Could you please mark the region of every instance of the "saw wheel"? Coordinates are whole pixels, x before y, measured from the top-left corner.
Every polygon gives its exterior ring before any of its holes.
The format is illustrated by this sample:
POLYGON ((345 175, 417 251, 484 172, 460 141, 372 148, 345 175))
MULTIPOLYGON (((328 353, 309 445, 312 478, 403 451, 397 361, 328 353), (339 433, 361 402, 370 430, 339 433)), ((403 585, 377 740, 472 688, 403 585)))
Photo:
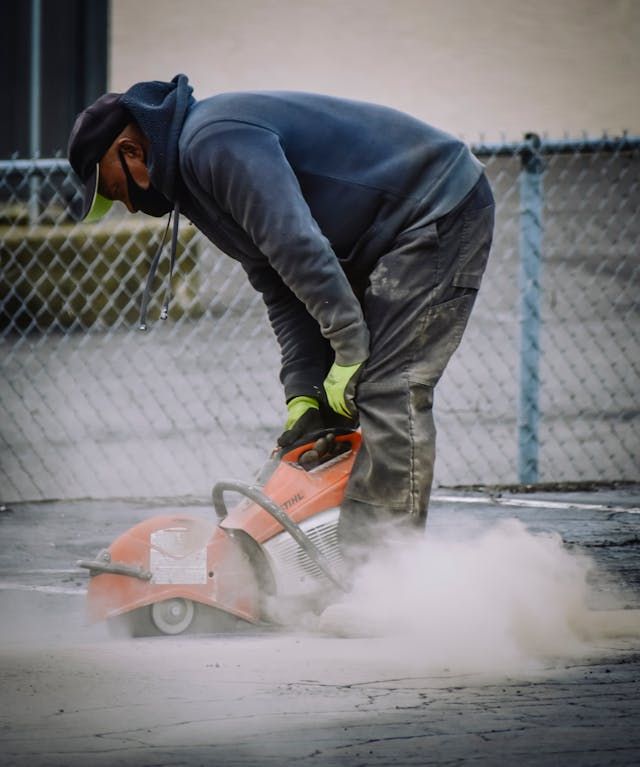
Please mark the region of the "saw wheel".
POLYGON ((188 599, 176 597, 155 603, 151 606, 150 614, 151 620, 156 629, 163 634, 172 635, 180 634, 187 630, 192 624, 195 614, 195 610, 194 603, 188 599))

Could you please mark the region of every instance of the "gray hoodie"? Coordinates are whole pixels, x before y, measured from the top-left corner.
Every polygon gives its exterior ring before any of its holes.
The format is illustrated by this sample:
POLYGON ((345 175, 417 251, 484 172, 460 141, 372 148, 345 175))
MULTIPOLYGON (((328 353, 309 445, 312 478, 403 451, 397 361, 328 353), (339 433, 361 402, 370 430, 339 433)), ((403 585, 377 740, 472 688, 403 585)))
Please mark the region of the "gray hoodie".
POLYGON ((141 83, 126 93, 124 102, 151 141, 150 164, 152 182, 171 200, 179 200, 181 210, 221 250, 240 261, 254 287, 261 292, 282 351, 282 380, 287 398, 317 392, 333 358, 342 365, 360 362, 368 357, 369 335, 360 304, 371 270, 401 232, 425 225, 448 213, 466 196, 482 174, 482 167, 463 142, 403 113, 380 106, 314 94, 285 92, 225 93, 193 103, 184 75, 169 83, 141 83))

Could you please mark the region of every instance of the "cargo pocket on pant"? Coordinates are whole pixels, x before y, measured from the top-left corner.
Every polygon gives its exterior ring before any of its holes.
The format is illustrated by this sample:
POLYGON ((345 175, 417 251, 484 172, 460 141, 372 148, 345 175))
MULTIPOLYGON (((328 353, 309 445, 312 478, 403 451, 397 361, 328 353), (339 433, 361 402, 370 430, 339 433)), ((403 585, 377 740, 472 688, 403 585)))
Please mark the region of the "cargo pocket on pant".
POLYGON ((472 289, 462 290, 458 296, 441 304, 430 307, 421 318, 416 341, 416 352, 408 372, 410 381, 434 387, 440 378, 452 355, 459 345, 466 326, 478 292, 472 289))
POLYGON ((492 242, 495 208, 494 204, 484 208, 468 211, 464 214, 464 218, 461 239, 461 247, 455 274, 452 283, 455 287, 479 289, 486 266, 492 242))
POLYGON ((383 382, 361 382, 358 388, 357 402, 363 439, 361 447, 357 455, 345 493, 346 497, 378 507, 393 510, 406 510, 410 492, 409 471, 412 449, 410 438, 410 412, 409 389, 406 376, 396 375, 383 382))

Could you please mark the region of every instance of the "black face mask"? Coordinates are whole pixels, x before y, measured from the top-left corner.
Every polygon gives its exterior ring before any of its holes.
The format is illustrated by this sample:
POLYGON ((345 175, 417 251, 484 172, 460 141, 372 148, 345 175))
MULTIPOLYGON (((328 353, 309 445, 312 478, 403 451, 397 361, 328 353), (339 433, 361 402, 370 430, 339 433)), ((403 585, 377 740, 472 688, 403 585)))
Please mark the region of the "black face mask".
POLYGON ((119 152, 120 161, 127 181, 127 185, 129 200, 136 211, 141 211, 151 216, 160 217, 169 212, 173 207, 171 202, 167 198, 151 185, 145 190, 136 183, 131 174, 122 152, 119 152))

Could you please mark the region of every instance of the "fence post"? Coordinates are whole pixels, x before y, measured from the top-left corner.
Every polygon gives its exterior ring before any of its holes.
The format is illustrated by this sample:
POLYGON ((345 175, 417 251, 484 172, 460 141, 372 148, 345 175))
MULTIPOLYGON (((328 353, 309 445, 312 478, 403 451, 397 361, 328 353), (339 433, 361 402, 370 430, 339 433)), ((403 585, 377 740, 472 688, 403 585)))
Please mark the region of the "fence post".
POLYGON ((519 282, 520 306, 520 383, 518 421, 518 481, 524 485, 538 482, 539 410, 540 267, 542 254, 543 162, 539 152, 541 141, 537 134, 526 134, 524 147, 521 151, 520 194, 520 234, 519 239, 520 259, 519 282))
MULTIPOLYGON (((41 118, 41 29, 42 15, 41 0, 31 0, 31 33, 30 66, 30 152, 32 160, 39 157, 41 146, 40 122, 41 118)), ((29 178, 29 222, 33 224, 37 223, 40 212, 40 190, 41 182, 35 168, 29 178)))

